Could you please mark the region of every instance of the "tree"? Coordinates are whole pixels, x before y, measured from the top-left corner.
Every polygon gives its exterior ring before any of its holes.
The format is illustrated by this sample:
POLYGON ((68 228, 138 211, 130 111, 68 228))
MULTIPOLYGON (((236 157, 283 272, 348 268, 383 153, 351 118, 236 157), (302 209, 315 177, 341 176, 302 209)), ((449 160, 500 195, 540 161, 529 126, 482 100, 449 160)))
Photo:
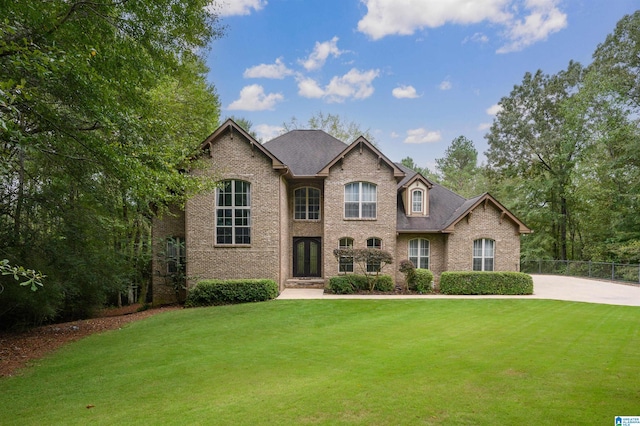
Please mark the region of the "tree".
POLYGON ((287 123, 283 123, 283 127, 285 132, 301 128, 322 130, 336 138, 348 144, 354 141, 361 136, 365 137, 372 144, 376 145, 375 138, 369 129, 363 130, 360 125, 353 121, 349 121, 345 118, 337 114, 325 114, 320 111, 308 119, 307 124, 301 124, 295 116, 287 123))
POLYGON ((337 261, 340 263, 343 258, 351 258, 355 264, 357 264, 360 270, 367 280, 368 287, 370 292, 374 290, 376 281, 382 269, 387 265, 393 263, 393 257, 389 252, 374 248, 359 249, 349 248, 342 249, 335 249, 333 253, 337 261))
MULTIPOLYGON (((210 39, 222 34, 207 0, 160 0, 152 2, 97 0, 92 2, 53 0, 45 2, 4 2, 0 4, 0 66, 0 253, 12 262, 47 272, 47 286, 36 296, 50 303, 43 318, 83 316, 129 285, 144 283, 149 261, 150 217, 170 203, 182 203, 188 195, 204 188, 205 182, 183 172, 192 167, 198 144, 218 123, 219 104, 213 87, 206 83, 204 59, 194 52, 203 52, 210 39)), ((6 291, 0 304, 11 304, 6 291)), ((13 308, 13 320, 22 320, 13 308)))
POLYGON ((427 167, 420 167, 414 162, 413 158, 407 156, 401 160, 401 164, 410 169, 415 171, 419 173, 428 179, 435 178, 435 174, 430 171, 427 167))
POLYGON ((521 85, 515 86, 511 94, 500 101, 502 110, 498 113, 487 137, 489 145, 487 154, 489 170, 497 181, 514 178, 520 181, 533 211, 523 212, 526 221, 534 228, 552 237, 553 258, 567 259, 569 247, 568 235, 576 230, 572 215, 573 201, 571 197, 573 190, 573 179, 579 155, 589 139, 586 129, 586 112, 579 107, 580 100, 576 95, 581 88, 584 71, 580 64, 572 61, 566 70, 554 75, 546 75, 539 71, 534 74, 526 73, 521 85), (541 221, 534 220, 536 214, 546 212, 541 221))
POLYGON ((436 159, 436 169, 439 182, 460 195, 467 197, 478 195, 479 189, 483 182, 479 181, 482 176, 481 172, 477 165, 477 161, 478 153, 474 146, 472 141, 463 136, 459 136, 453 140, 445 152, 445 157, 436 159))

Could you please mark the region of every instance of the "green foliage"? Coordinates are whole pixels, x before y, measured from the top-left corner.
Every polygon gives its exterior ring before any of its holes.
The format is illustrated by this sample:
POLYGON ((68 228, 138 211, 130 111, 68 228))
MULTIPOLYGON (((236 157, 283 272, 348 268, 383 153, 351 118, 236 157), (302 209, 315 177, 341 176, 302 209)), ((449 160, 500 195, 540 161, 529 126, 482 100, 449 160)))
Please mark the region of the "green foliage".
POLYGON ((409 260, 405 259, 400 262, 399 270, 405 277, 405 286, 404 290, 407 291, 415 287, 416 271, 415 265, 409 260))
POLYGON ((530 275, 519 272, 455 272, 449 271, 441 273, 440 280, 440 291, 442 294, 459 295, 520 295, 533 294, 533 281, 530 275))
POLYGON ((388 275, 379 275, 373 279, 373 288, 370 287, 370 281, 368 277, 364 275, 352 274, 347 274, 345 275, 341 275, 330 278, 328 288, 329 291, 334 294, 352 294, 357 292, 366 291, 392 292, 395 288, 393 278, 388 275))
POLYGON ((388 252, 383 250, 372 248, 360 249, 347 248, 343 249, 335 249, 333 252, 334 256, 339 263, 342 258, 349 258, 353 259, 354 264, 357 264, 359 269, 367 280, 369 291, 373 291, 376 285, 377 279, 382 269, 387 265, 393 263, 393 256, 388 252), (372 271, 371 265, 377 265, 372 271))
POLYGON ((412 289, 416 291, 421 294, 433 292, 433 283, 434 275, 429 269, 415 269, 414 285, 412 289))
MULTIPOLYGON (((32 269, 26 269, 22 266, 11 266, 8 259, 2 259, 0 262, 0 275, 7 275, 12 276, 16 281, 20 281, 22 279, 26 279, 18 284, 21 286, 30 286, 31 291, 36 291, 38 288, 43 286, 43 280, 46 276, 39 272, 32 269)), ((2 285, 0 283, 0 294, 2 293, 3 289, 2 285)))
POLYGON ((279 293, 278 286, 275 281, 266 279, 248 279, 244 280, 203 280, 197 283, 196 286, 189 290, 185 304, 185 307, 192 307, 218 305, 244 303, 265 301, 275 299, 279 293))
POLYGON ((437 181, 444 186, 461 195, 468 198, 486 192, 482 171, 477 164, 478 153, 472 141, 463 136, 459 136, 453 140, 445 152, 445 156, 436 160, 437 181))
POLYGON ((201 140, 218 125, 219 103, 215 90, 206 80, 204 60, 200 55, 211 39, 221 34, 217 18, 206 0, 160 0, 152 2, 92 2, 55 0, 34 2, 0 2, 0 176, 0 253, 14 262, 45 271, 48 285, 59 289, 64 299, 52 298, 50 304, 61 303, 53 309, 63 318, 83 317, 106 300, 125 291, 131 284, 144 288, 150 276, 150 218, 171 203, 182 204, 188 195, 208 187, 210 182, 183 172, 198 164, 191 161, 201 140))

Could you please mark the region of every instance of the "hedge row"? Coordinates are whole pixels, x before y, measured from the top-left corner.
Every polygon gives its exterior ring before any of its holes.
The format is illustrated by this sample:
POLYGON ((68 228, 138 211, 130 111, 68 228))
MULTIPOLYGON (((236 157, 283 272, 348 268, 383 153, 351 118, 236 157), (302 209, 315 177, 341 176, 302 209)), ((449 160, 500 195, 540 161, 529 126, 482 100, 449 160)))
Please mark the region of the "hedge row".
MULTIPOLYGON (((331 293, 338 294, 351 294, 360 291, 369 291, 369 284, 365 275, 347 274, 330 278, 328 288, 331 293)), ((387 275, 379 275, 375 280, 374 291, 387 292, 392 292, 394 289, 394 282, 391 276, 387 275)))
POLYGON ((442 294, 457 295, 520 295, 533 294, 533 282, 532 277, 524 273, 518 272, 476 272, 442 272, 440 279, 440 291, 442 294))
POLYGON ((240 279, 238 280, 203 280, 197 283, 196 286, 189 290, 185 304, 185 307, 192 307, 231 304, 264 301, 274 299, 279 295, 278 285, 275 281, 266 279, 240 279))

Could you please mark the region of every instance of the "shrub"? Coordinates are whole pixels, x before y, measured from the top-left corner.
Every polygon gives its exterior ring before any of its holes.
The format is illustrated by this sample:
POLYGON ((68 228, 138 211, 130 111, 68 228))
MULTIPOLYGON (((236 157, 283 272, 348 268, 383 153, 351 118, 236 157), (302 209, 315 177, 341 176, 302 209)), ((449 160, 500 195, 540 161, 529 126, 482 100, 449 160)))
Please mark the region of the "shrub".
POLYGON ((275 298, 279 295, 278 285, 275 281, 266 279, 241 279, 239 280, 202 280, 188 292, 187 299, 185 303, 185 307, 207 306, 229 304, 255 302, 270 300, 275 298))
POLYGON ((512 295, 533 294, 533 281, 530 275, 519 272, 474 272, 443 272, 440 278, 440 292, 443 294, 466 295, 512 295))
POLYGON ((432 272, 428 269, 415 269, 414 274, 414 290, 421 294, 433 292, 433 280, 434 276, 432 272))
MULTIPOLYGON (((359 291, 369 291, 369 284, 368 279, 365 275, 350 274, 332 277, 329 281, 329 291, 334 294, 352 294, 359 291)), ((373 288, 375 291, 386 292, 392 292, 394 289, 394 285, 393 278, 388 275, 379 275, 375 280, 373 288)))
POLYGON ((405 285, 404 291, 415 288, 415 273, 416 269, 413 263, 409 260, 401 260, 399 270, 405 277, 405 285))

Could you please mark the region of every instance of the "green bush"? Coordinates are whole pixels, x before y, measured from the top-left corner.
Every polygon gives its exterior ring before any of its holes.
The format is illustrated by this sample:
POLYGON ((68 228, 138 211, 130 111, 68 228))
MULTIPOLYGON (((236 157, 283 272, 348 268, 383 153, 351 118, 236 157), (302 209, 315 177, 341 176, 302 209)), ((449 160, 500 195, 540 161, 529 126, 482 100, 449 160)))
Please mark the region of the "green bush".
MULTIPOLYGON (((349 274, 332 277, 329 281, 329 291, 334 294, 352 294, 361 291, 368 291, 369 287, 366 275, 349 274)), ((394 289, 394 282, 392 277, 388 275, 378 275, 378 278, 372 277, 375 281, 374 288, 375 291, 386 292, 392 292, 394 289)))
POLYGON ((207 306, 265 301, 276 298, 279 294, 278 285, 275 281, 266 279, 241 279, 237 280, 203 280, 197 283, 196 286, 189 290, 185 304, 185 307, 207 306))
POLYGON ((421 294, 433 292, 433 274, 430 270, 426 269, 415 269, 414 273, 413 282, 413 287, 411 289, 416 291, 421 294))
POLYGON ((440 279, 440 291, 442 294, 459 295, 520 295, 533 293, 533 282, 532 277, 524 273, 518 272, 474 272, 442 272, 440 279))

